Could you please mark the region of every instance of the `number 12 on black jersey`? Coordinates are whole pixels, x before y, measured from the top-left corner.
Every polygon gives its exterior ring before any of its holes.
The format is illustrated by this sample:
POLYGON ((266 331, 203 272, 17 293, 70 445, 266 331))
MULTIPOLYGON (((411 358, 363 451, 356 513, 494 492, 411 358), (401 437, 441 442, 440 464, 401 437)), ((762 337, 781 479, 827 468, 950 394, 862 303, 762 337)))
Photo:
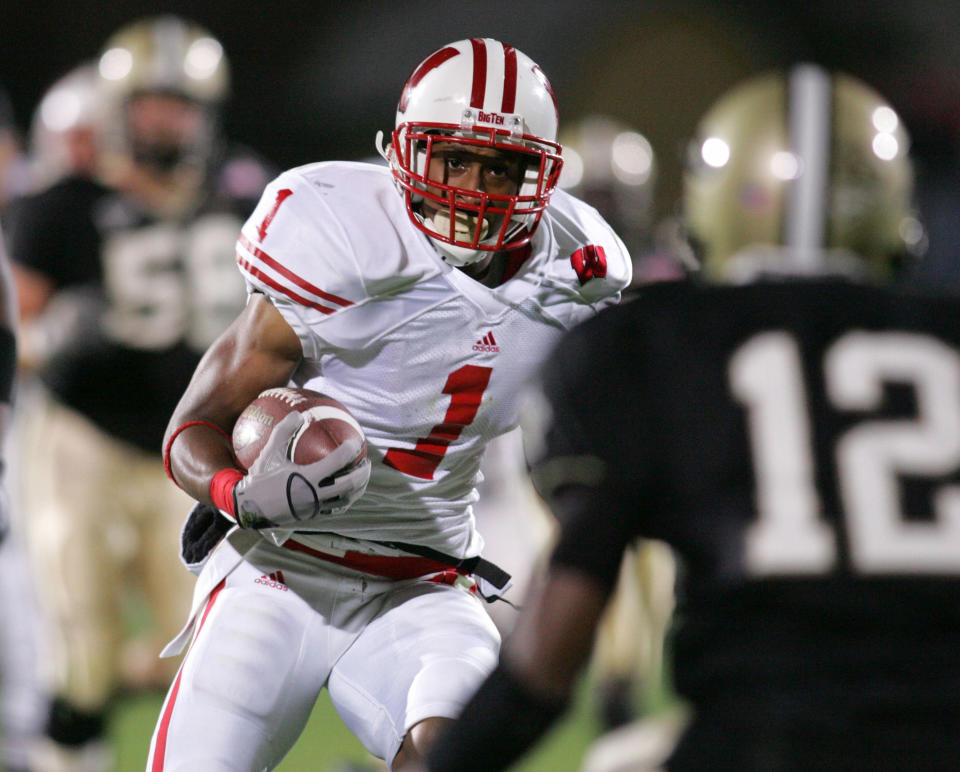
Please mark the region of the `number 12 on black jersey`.
MULTIPOLYGON (((915 417, 865 419, 840 434, 833 447, 842 513, 853 569, 864 575, 909 573, 920 574, 960 573, 960 486, 945 481, 934 488, 932 504, 935 517, 929 522, 908 521, 902 509, 898 477, 904 474, 946 479, 960 467, 960 356, 955 349, 934 338, 919 333, 851 331, 837 339, 825 352, 822 370, 827 401, 838 410, 872 411, 880 409, 886 382, 908 384, 915 394, 917 410, 915 417)), ((831 524, 823 518, 815 481, 815 461, 800 347, 792 335, 779 330, 755 335, 736 350, 728 363, 732 395, 745 407, 756 481, 757 520, 748 528, 745 549, 747 570, 754 575, 827 573, 838 563, 837 537, 831 524)))

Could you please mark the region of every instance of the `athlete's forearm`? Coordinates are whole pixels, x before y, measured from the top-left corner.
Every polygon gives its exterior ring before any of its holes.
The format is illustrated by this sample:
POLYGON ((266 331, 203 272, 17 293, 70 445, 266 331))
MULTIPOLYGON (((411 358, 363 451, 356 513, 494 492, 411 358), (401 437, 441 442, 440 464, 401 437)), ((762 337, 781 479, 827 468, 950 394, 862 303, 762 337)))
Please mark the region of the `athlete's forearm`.
POLYGON ((199 501, 217 504, 211 496, 210 483, 221 470, 241 469, 232 450, 231 432, 239 414, 265 389, 286 384, 301 359, 300 341, 276 309, 263 297, 253 297, 242 313, 205 353, 170 420, 164 439, 164 462, 168 473, 179 486, 199 501))
POLYGON ((210 487, 211 481, 218 472, 224 469, 240 469, 232 450, 229 432, 218 424, 202 419, 191 419, 170 430, 164 446, 164 464, 168 475, 179 487, 199 501, 213 503, 210 487))

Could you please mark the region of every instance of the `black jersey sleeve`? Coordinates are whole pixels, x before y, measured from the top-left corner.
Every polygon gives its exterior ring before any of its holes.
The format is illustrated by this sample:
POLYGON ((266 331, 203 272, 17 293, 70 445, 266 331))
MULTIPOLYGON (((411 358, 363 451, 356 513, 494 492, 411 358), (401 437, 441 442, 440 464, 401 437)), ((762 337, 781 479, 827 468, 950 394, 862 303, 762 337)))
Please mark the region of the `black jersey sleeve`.
POLYGON ((622 314, 605 313, 570 332, 552 354, 542 372, 541 387, 546 419, 539 454, 531 459, 534 482, 557 518, 561 529, 553 561, 582 570, 608 586, 615 582, 623 549, 639 532, 643 491, 649 468, 647 460, 649 438, 633 391, 625 393, 621 384, 625 356, 622 314), (631 431, 622 431, 626 422, 631 431))
POLYGON ((635 536, 632 518, 603 507, 602 489, 573 484, 558 491, 551 501, 551 507, 561 523, 560 534, 551 557, 550 564, 579 570, 601 583, 608 591, 616 584, 623 553, 635 536))
POLYGON ((93 219, 93 206, 106 191, 94 182, 76 178, 68 178, 46 190, 17 200, 11 206, 9 214, 9 237, 10 257, 14 262, 46 276, 57 288, 96 280, 100 276, 99 249, 99 238, 93 219))

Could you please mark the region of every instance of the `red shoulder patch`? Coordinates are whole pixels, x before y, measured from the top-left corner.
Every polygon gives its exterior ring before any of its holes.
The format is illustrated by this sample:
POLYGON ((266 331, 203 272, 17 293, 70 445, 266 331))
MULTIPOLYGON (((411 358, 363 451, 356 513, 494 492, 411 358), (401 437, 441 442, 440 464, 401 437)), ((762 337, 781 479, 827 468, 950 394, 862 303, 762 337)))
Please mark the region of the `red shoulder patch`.
POLYGON ((594 245, 587 245, 576 250, 570 257, 571 263, 577 275, 581 285, 594 278, 605 277, 607 272, 607 264, 604 250, 602 246, 594 245))

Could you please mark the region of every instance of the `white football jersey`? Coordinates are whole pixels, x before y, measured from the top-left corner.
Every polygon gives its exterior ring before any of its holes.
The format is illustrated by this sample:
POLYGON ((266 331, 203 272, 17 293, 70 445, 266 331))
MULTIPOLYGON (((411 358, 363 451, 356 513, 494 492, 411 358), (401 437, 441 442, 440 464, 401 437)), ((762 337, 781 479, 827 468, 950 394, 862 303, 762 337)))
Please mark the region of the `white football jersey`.
POLYGON ((528 380, 564 331, 614 301, 631 279, 631 262, 625 246, 595 210, 558 189, 540 223, 527 258, 510 280, 490 289, 444 262, 426 235, 412 224, 388 168, 365 163, 323 162, 288 170, 268 185, 258 206, 241 231, 236 256, 250 291, 266 294, 300 337, 304 356, 290 384, 327 393, 347 406, 365 430, 373 471, 365 495, 344 514, 329 516, 329 531, 355 539, 417 543, 461 558, 479 554, 483 543, 475 529, 472 509, 483 451, 487 441, 517 425, 519 396, 528 380))

